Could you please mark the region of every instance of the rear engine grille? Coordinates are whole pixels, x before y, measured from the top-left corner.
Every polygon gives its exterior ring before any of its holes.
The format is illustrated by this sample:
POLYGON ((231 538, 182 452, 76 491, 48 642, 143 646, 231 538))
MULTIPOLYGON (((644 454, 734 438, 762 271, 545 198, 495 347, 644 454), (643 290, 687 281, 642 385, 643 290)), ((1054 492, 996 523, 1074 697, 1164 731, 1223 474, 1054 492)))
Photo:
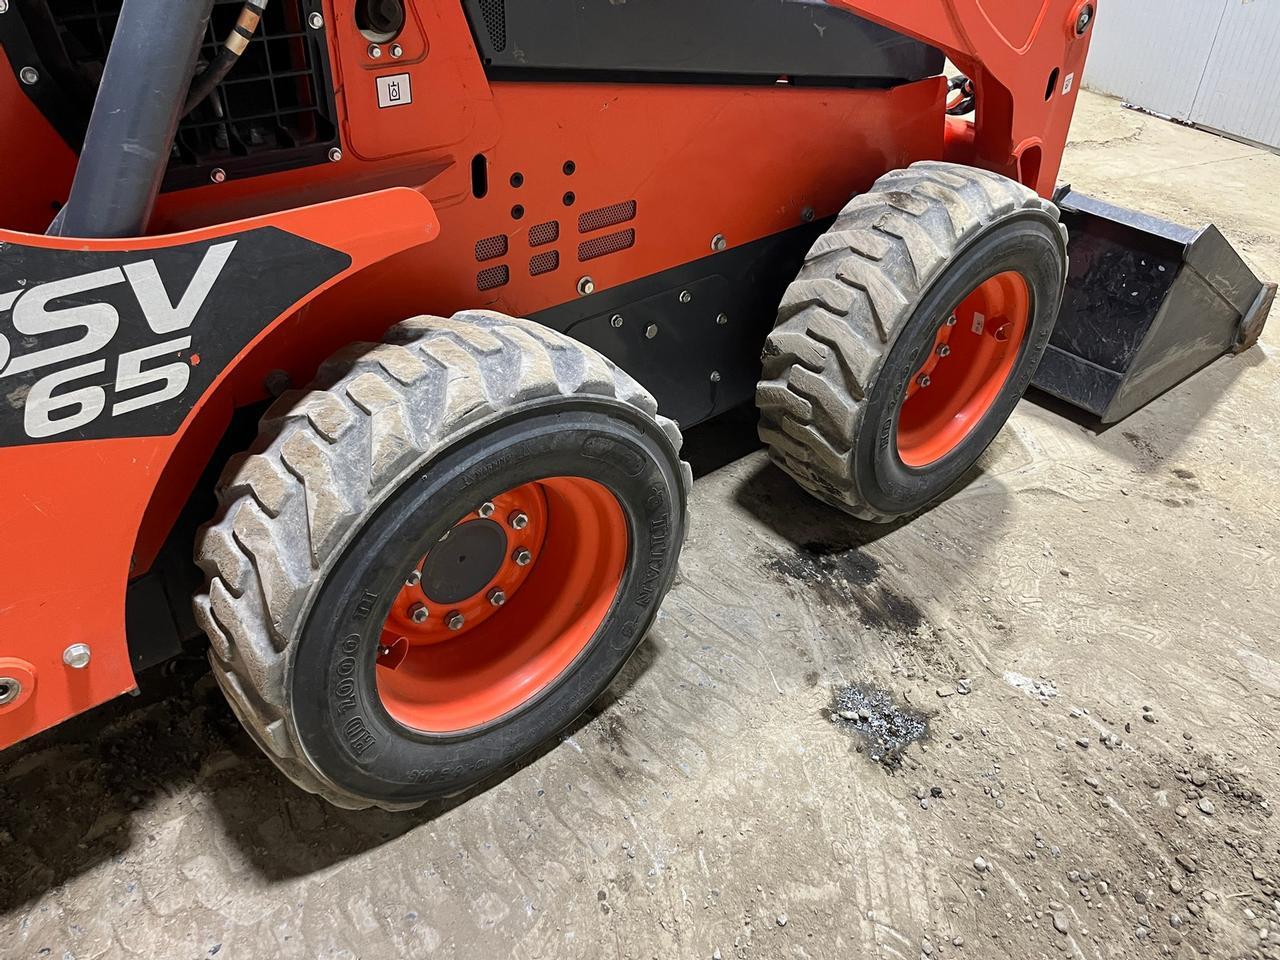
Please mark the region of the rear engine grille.
MULTIPOLYGON (((338 143, 328 57, 323 32, 307 27, 307 18, 320 0, 273 0, 268 5, 256 34, 228 76, 205 102, 181 121, 170 160, 166 188, 205 184, 216 167, 232 176, 268 172, 327 161, 329 150, 338 143)), ((123 0, 45 0, 61 41, 61 50, 39 50, 41 59, 58 62, 85 81, 68 106, 87 120, 123 0)), ((199 65, 211 62, 237 19, 243 0, 214 0, 211 19, 199 53, 199 65)))
POLYGON ((509 269, 507 265, 500 265, 482 270, 477 274, 477 290, 484 291, 492 289, 508 284, 509 279, 509 269))
POLYGON ((538 276, 556 270, 559 265, 559 254, 555 249, 534 255, 529 262, 529 271, 531 276, 538 276))

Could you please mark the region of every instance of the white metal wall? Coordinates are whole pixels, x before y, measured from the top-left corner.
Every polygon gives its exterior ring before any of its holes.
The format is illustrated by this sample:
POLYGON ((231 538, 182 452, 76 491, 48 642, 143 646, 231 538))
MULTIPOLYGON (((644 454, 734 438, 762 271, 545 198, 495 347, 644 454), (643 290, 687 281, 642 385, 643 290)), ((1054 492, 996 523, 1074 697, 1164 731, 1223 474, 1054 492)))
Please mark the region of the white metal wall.
POLYGON ((1086 86, 1161 113, 1207 126, 1243 138, 1280 147, 1280 0, 1099 0, 1099 13, 1085 75, 1086 86))

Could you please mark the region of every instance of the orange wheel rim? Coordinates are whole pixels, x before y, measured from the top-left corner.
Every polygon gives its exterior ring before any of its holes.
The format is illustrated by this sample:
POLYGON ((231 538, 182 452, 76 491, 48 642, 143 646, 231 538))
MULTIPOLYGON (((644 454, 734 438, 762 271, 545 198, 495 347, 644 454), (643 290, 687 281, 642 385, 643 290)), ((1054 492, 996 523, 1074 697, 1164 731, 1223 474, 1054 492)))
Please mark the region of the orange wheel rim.
POLYGON ((382 704, 396 721, 423 732, 446 733, 470 729, 498 719, 530 701, 568 670, 603 624, 621 585, 629 544, 626 519, 618 499, 601 484, 584 478, 556 477, 525 484, 498 495, 458 521, 411 570, 384 623, 375 676, 382 704))
POLYGON ((897 451, 906 466, 920 468, 939 461, 958 447, 986 416, 1006 386, 1025 339, 1030 323, 1030 289, 1022 274, 1007 270, 990 278, 974 289, 940 327, 928 354, 908 382, 897 425, 897 451))

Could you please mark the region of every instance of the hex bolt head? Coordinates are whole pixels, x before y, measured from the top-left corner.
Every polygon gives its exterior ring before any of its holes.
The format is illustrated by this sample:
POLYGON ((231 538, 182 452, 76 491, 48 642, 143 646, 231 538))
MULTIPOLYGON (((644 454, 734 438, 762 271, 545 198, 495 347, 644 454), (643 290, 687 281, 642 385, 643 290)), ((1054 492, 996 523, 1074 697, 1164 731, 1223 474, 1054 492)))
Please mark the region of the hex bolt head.
POLYGON ((393 44, 390 49, 390 54, 393 59, 400 59, 403 55, 403 47, 399 44, 393 44))
POLYGON ((331 162, 340 162, 343 158, 343 151, 338 147, 332 147, 328 153, 328 157, 331 162))
POLYGON ((459 611, 455 610, 450 612, 445 619, 445 623, 449 630, 454 631, 460 630, 465 625, 465 616, 459 611))
POLYGON ((623 327, 624 319, 621 314, 614 314, 611 318, 610 324, 614 329, 623 327))
POLYGON ((521 547, 514 551, 512 558, 518 566, 526 566, 532 561, 532 553, 526 548, 521 547))
POLYGON ((589 276, 582 276, 577 283, 577 290, 580 296, 584 296, 592 294, 595 288, 593 279, 589 276))
POLYGON ((477 512, 480 517, 487 519, 491 517, 495 510, 495 506, 492 501, 487 501, 478 508, 477 512))
POLYGON ((716 320, 717 325, 723 326, 728 324, 729 318, 727 314, 722 312, 717 315, 716 320))
POLYGON ((511 513, 508 519, 509 525, 516 530, 523 530, 528 526, 529 520, 528 515, 521 511, 516 511, 511 513))
POLYGON ((940 344, 936 350, 938 357, 943 358, 948 357, 951 353, 951 349, 949 345, 945 344, 940 344))
POLYGON ((425 622, 429 617, 429 610, 424 603, 414 603, 409 610, 409 615, 413 622, 420 624, 425 622))
POLYGON ((410 587, 417 586, 421 580, 421 574, 419 570, 415 569, 406 577, 405 582, 406 586, 410 587))
POLYGON ((691 302, 692 298, 691 293, 687 290, 683 290, 679 295, 679 302, 683 304, 687 304, 691 302))
POLYGON ((219 184, 225 182, 226 178, 226 173, 224 169, 220 168, 214 168, 210 174, 210 179, 212 183, 219 184))
POLYGON ((324 18, 320 12, 312 12, 308 18, 308 23, 311 28, 317 30, 321 29, 324 25, 324 18))
POLYGON ((719 371, 713 370, 710 375, 710 382, 715 383, 721 382, 721 374, 719 371))
POLYGON ((499 607, 505 603, 507 598, 505 592, 499 588, 494 588, 488 592, 487 598, 492 606, 499 607))
POLYGON ((930 386, 932 381, 930 375, 924 374, 917 378, 917 383, 920 388, 926 388, 930 386))
POLYGON ((40 74, 36 68, 29 66, 25 66, 20 71, 19 75, 23 84, 30 86, 36 84, 40 78, 40 74))
POLYGON ((7 13, 9 9, 9 0, 0 0, 0 14, 7 13))
POLYGON ((382 57, 383 53, 382 49, 379 45, 370 43, 367 50, 368 56, 372 59, 378 59, 382 57))
POLYGON ((725 250, 727 246, 727 241, 723 234, 718 233, 711 239, 711 248, 713 251, 718 252, 725 250))
POLYGON ((658 328, 656 324, 649 324, 645 330, 645 338, 652 340, 658 335, 658 328))
POLYGON ((82 643, 75 643, 70 645, 65 649, 62 657, 64 664, 74 669, 83 669, 89 664, 91 657, 91 651, 89 645, 82 643))

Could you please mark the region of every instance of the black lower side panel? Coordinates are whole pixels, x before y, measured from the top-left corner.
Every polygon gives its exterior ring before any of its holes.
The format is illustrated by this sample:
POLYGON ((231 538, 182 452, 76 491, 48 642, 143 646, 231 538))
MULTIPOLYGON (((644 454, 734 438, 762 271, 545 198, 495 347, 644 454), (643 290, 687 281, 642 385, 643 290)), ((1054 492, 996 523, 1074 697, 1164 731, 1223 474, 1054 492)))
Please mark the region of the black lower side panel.
POLYGON ((805 253, 831 220, 823 220, 746 244, 534 314, 530 318, 568 334, 611 358, 655 395, 663 414, 688 427, 753 398, 760 371, 760 353, 765 337, 773 327, 782 293, 798 272, 805 253))

